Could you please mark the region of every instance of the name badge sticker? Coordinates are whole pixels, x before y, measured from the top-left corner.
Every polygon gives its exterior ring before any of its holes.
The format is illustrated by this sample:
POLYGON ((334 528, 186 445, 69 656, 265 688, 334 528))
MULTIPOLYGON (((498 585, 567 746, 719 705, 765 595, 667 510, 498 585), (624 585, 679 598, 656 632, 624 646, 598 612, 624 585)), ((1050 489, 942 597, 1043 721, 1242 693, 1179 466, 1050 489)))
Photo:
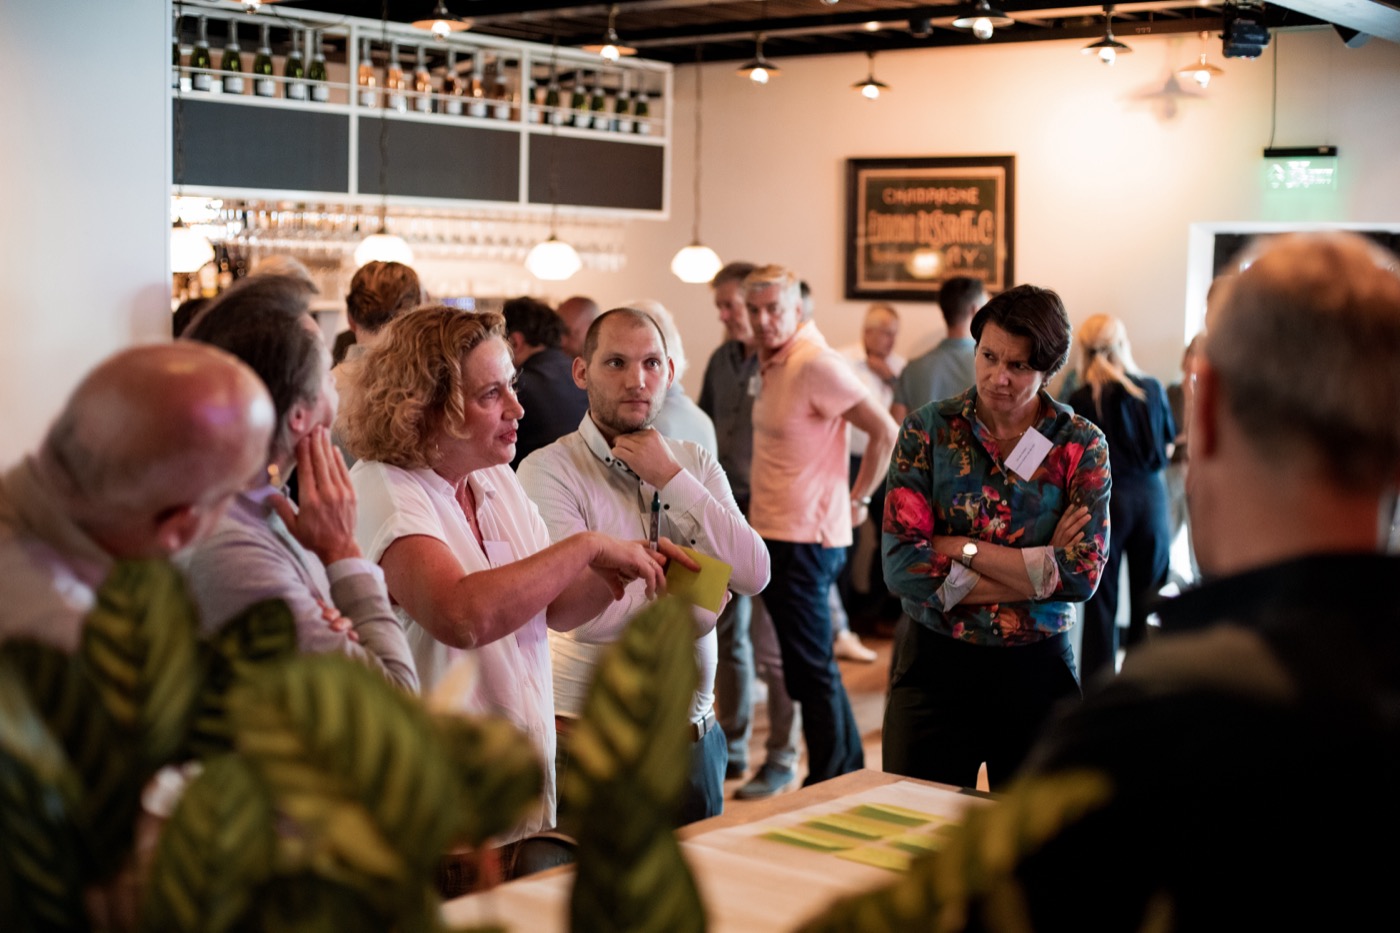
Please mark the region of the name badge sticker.
POLYGON ((1025 480, 1029 481, 1053 446, 1051 441, 1034 428, 1030 428, 1013 450, 1006 461, 1006 466, 1025 480))

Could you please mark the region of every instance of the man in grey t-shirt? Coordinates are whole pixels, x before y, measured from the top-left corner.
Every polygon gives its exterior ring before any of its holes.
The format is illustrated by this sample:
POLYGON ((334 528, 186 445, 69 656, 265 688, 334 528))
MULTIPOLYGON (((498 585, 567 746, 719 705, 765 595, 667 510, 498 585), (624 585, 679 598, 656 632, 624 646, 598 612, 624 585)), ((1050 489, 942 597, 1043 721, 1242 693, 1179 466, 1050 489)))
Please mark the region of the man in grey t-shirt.
POLYGON ((974 341, 970 332, 970 323, 974 314, 986 301, 985 289, 981 280, 961 276, 951 278, 944 282, 940 291, 940 305, 947 328, 947 337, 931 350, 910 362, 901 373, 896 385, 890 414, 900 423, 908 413, 930 402, 959 394, 971 386, 974 380, 974 341))

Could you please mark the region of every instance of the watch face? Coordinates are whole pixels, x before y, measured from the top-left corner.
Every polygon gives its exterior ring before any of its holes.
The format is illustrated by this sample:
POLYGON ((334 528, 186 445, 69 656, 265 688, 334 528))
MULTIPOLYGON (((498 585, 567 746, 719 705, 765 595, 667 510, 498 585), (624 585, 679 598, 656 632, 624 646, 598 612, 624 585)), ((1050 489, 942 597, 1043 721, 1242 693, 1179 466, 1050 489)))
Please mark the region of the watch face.
POLYGON ((968 558, 975 556, 978 552, 978 548, 976 544, 971 542, 968 542, 963 545, 963 554, 968 558))

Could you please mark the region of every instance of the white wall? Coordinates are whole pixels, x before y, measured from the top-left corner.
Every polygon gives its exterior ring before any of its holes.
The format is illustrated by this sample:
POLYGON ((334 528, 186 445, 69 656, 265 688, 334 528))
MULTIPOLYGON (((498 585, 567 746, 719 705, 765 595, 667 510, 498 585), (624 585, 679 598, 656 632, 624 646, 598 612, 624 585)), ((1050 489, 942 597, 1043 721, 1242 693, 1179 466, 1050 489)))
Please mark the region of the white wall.
MULTIPOLYGON (((781 60, 782 75, 763 88, 737 78, 728 64, 705 66, 703 239, 725 258, 788 263, 811 283, 818 301, 817 320, 834 345, 855 341, 865 303, 843 300, 844 160, 851 157, 1014 154, 1016 158, 1016 279, 1058 289, 1076 323, 1097 311, 1125 318, 1140 365, 1163 378, 1174 377, 1185 330, 1188 231, 1191 223, 1213 221, 1400 221, 1400 46, 1379 40, 1348 50, 1330 29, 1281 33, 1259 61, 1223 60, 1213 40, 1208 55, 1227 70, 1199 99, 1180 100, 1171 115, 1157 96, 1170 73, 1199 54, 1198 37, 1129 38, 1136 52, 1109 68, 1079 54, 1079 41, 887 53, 876 57, 875 73, 895 90, 872 103, 848 89, 866 73, 863 55, 781 60), (1267 193, 1262 183, 1262 150, 1269 142, 1273 55, 1278 54, 1278 145, 1335 144, 1341 148, 1339 188, 1331 196, 1296 199, 1267 193)), ((621 274, 580 276, 561 291, 592 291, 605 305, 645 292, 676 311, 693 365, 686 386, 697 392, 704 361, 720 336, 706 287, 679 284, 666 270, 672 253, 690 239, 693 67, 678 68, 674 216, 668 223, 634 223, 627 232, 628 268, 621 274)), ((905 353, 918 353, 943 332, 935 305, 903 303, 905 353)))
POLYGON ((142 0, 4 0, 0 5, 0 57, 10 81, 0 100, 0 339, 0 464, 7 464, 33 447, 75 383, 97 360, 132 342, 168 336, 169 292, 166 252, 168 216, 168 129, 166 96, 158 92, 169 80, 169 18, 166 4, 142 0), (79 76, 60 63, 91 63, 91 69, 79 76))

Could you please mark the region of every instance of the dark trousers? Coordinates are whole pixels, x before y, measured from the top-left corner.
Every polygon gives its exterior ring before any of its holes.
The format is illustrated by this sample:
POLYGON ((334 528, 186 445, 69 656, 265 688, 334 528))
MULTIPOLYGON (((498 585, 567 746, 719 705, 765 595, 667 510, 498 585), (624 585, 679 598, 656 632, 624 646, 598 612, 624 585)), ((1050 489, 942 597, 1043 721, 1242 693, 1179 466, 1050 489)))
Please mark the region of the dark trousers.
POLYGON ((814 543, 797 543, 765 539, 771 558, 771 580, 762 597, 775 626, 784 668, 784 680, 791 698, 801 704, 803 733, 808 755, 809 772, 804 784, 811 785, 864 767, 861 739, 833 652, 828 593, 845 560, 845 548, 826 548, 814 543))
POLYGON ((1053 706, 1061 700, 1080 697, 1070 640, 1065 633, 1028 645, 1009 647, 979 646, 938 634, 917 622, 903 624, 892 662, 891 681, 884 718, 883 769, 888 772, 965 787, 975 786, 979 766, 985 761, 992 789, 1003 786, 1019 768, 1053 706))
POLYGON ((1107 559, 1097 590, 1086 604, 1081 652, 1081 670, 1086 680, 1104 671, 1113 672, 1119 642, 1116 622, 1120 600, 1120 571, 1126 557, 1129 582, 1129 626, 1125 645, 1130 647, 1141 642, 1146 634, 1147 604, 1167 580, 1171 536, 1166 488, 1161 473, 1114 475, 1110 504, 1110 539, 1107 559))

